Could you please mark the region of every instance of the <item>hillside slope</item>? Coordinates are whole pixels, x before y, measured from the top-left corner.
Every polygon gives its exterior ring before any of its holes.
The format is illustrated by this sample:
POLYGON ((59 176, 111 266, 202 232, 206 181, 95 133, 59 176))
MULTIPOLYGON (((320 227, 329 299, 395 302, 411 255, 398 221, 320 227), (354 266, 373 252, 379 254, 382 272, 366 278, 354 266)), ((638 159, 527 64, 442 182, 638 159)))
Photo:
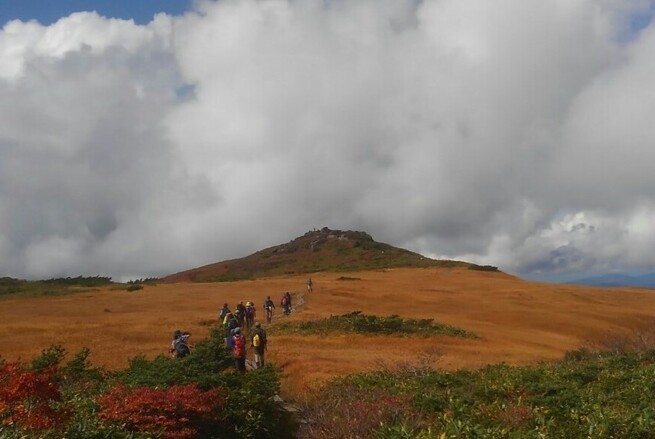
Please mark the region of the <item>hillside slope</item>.
POLYGON ((459 267, 495 270, 495 267, 483 267, 464 262, 445 260, 434 260, 413 252, 375 241, 369 234, 359 231, 350 231, 334 230, 324 227, 323 229, 310 231, 290 242, 265 249, 243 258, 219 262, 177 273, 163 278, 163 282, 200 282, 233 281, 275 276, 331 271, 335 272, 404 267, 459 267))

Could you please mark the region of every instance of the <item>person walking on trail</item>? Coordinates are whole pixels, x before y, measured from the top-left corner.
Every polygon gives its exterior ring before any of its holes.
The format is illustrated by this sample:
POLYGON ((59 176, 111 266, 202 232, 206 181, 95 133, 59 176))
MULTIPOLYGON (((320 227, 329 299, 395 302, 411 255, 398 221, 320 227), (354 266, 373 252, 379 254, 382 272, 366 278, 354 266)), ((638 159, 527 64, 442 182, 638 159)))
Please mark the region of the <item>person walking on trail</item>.
POLYGON ((246 320, 245 315, 246 317, 246 312, 241 310, 237 308, 236 312, 235 310, 234 313, 234 318, 237 319, 238 324, 239 322, 239 327, 243 327, 243 324, 244 326, 246 320))
POLYGON ((281 300, 281 306, 283 307, 284 313, 285 315, 289 315, 291 312, 291 297, 288 291, 283 296, 281 300))
POLYGON ((223 326, 225 333, 226 342, 227 344, 227 339, 233 334, 233 330, 239 327, 239 323, 237 318, 231 313, 228 313, 225 318, 225 322, 224 322, 223 326))
POLYGON ((307 289, 308 293, 311 293, 313 290, 313 282, 311 278, 310 277, 307 281, 307 289))
POLYGON ((227 314, 232 312, 231 311, 227 303, 224 303, 224 304, 219 313, 219 322, 222 324, 224 321, 227 314))
POLYGON ((264 366, 264 361, 265 353, 267 349, 267 339, 266 332, 261 326, 260 322, 256 322, 255 327, 251 335, 251 345, 254 349, 254 357, 256 368, 260 368, 264 366))
POLYGON ((233 345, 232 351, 235 362, 235 369, 239 372, 244 373, 246 370, 246 342, 245 337, 241 333, 241 329, 237 327, 234 331, 234 336, 232 337, 233 345))
POLYGON ((271 323, 273 315, 273 309, 275 309, 275 306, 273 301, 270 296, 268 296, 264 303, 264 308, 266 313, 267 323, 271 323))
POLYGON ((234 330, 231 330, 229 334, 227 335, 225 340, 226 342, 226 349, 230 352, 232 352, 234 347, 234 334, 235 336, 234 330))
POLYGON ((255 320, 256 312, 254 304, 252 302, 248 301, 246 304, 245 311, 245 323, 247 328, 250 329, 253 325, 255 320))
POLYGON ((240 301, 236 306, 235 315, 237 318, 239 322, 239 326, 241 327, 245 326, 244 325, 246 310, 243 301, 240 301))
POLYGON ((290 314, 292 311, 293 310, 292 305, 292 298, 291 294, 287 291, 285 294, 288 304, 288 313, 290 314))

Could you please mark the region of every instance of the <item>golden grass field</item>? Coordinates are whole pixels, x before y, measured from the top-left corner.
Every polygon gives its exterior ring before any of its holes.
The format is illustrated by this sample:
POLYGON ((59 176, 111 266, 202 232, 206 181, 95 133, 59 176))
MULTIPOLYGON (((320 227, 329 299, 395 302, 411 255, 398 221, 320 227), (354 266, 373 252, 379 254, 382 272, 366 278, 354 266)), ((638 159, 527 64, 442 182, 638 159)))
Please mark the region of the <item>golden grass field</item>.
POLYGON ((268 359, 280 369, 283 394, 290 395, 331 377, 353 372, 429 362, 431 366, 441 369, 475 368, 494 363, 525 364, 561 358, 566 351, 591 346, 616 337, 628 337, 647 330, 655 323, 655 290, 628 288, 597 288, 527 282, 504 273, 442 268, 391 269, 353 273, 318 273, 313 275, 314 293, 305 294, 305 276, 283 277, 226 283, 175 283, 154 285, 135 292, 128 292, 115 286, 56 297, 1 299, 0 356, 7 360, 30 360, 51 344, 62 344, 71 354, 86 346, 91 349, 91 361, 108 369, 125 368, 129 358, 141 354, 149 358, 166 353, 174 329, 190 330, 192 341, 202 339, 216 320, 219 309, 225 301, 233 308, 238 301, 253 300, 262 318, 261 306, 266 296, 270 294, 277 304, 283 292, 304 293, 304 303, 287 319, 308 320, 357 311, 382 316, 397 314, 405 318, 429 318, 476 333, 481 339, 468 339, 442 336, 426 337, 422 336, 394 337, 335 334, 326 338, 315 336, 270 336, 268 359))

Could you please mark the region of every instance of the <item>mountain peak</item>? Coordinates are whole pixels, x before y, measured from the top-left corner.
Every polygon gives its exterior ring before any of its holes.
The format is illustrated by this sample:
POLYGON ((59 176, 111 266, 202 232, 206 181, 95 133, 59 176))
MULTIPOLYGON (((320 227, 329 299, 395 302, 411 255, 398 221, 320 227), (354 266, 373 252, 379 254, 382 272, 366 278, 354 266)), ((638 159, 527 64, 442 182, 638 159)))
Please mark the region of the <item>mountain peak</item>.
POLYGON ((174 274, 162 279, 166 282, 197 282, 230 281, 285 275, 293 275, 326 271, 345 272, 400 267, 459 266, 472 268, 495 269, 495 267, 481 267, 464 262, 444 260, 434 260, 413 252, 375 241, 367 232, 335 230, 324 227, 311 230, 285 244, 281 244, 261 250, 244 258, 222 261, 174 274))

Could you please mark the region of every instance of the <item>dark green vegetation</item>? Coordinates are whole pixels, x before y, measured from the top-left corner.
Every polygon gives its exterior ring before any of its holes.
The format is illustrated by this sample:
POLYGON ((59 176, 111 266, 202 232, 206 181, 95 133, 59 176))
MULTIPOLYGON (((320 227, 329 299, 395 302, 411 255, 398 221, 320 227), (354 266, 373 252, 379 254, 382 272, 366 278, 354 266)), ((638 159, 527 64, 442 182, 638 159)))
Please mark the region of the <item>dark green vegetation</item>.
POLYGON ((306 415, 314 422, 301 427, 299 437, 315 439, 357 437, 384 438, 506 438, 510 439, 551 438, 620 438, 631 439, 655 437, 655 350, 636 353, 596 353, 581 349, 568 354, 563 362, 546 363, 531 367, 490 366, 478 371, 434 372, 427 368, 404 365, 397 370, 354 375, 331 382, 308 398, 306 415))
POLYGON ((111 278, 98 276, 88 277, 79 276, 72 278, 70 277, 36 281, 29 281, 7 277, 0 278, 0 297, 5 296, 14 296, 16 295, 29 297, 42 296, 49 296, 67 294, 71 292, 79 292, 113 284, 111 278))
POLYGON ((476 335, 459 328, 443 324, 433 323, 433 319, 404 319, 396 315, 385 317, 361 314, 360 310, 351 313, 314 321, 288 322, 281 322, 270 328, 270 332, 274 334, 288 333, 301 334, 350 333, 390 335, 410 335, 414 334, 437 335, 443 335, 470 338, 477 338, 476 335))
POLYGON ((243 374, 232 372, 232 355, 224 348, 223 331, 217 328, 212 330, 209 338, 198 343, 190 355, 184 358, 158 357, 152 360, 139 357, 132 359, 127 369, 112 373, 90 367, 87 358, 90 350, 84 349, 64 365, 66 351, 60 346, 51 346, 28 365, 0 362, 0 435, 3 439, 60 438, 181 438, 292 438, 297 430, 295 420, 273 400, 279 389, 279 380, 274 368, 269 366, 243 374))
POLYGON ((472 270, 482 271, 486 271, 495 272, 499 271, 497 267, 489 265, 485 265, 483 266, 472 264, 474 265, 469 266, 468 268, 472 270))
POLYGON ((374 241, 372 237, 365 232, 324 229, 310 231, 286 244, 274 246, 257 252, 247 257, 220 262, 168 276, 161 280, 171 282, 195 281, 199 282, 247 280, 262 277, 321 272, 349 272, 403 267, 412 268, 439 267, 463 267, 497 271, 496 267, 481 267, 471 263, 447 260, 434 260, 413 252, 374 241))
POLYGON ((46 280, 30 281, 8 277, 0 278, 0 297, 17 296, 31 297, 46 296, 55 296, 94 290, 100 287, 104 287, 110 285, 114 285, 118 288, 128 291, 137 291, 143 289, 143 285, 155 285, 160 279, 154 278, 140 279, 126 282, 127 284, 114 283, 110 277, 96 276, 89 277, 79 276, 77 277, 55 278, 46 280))

